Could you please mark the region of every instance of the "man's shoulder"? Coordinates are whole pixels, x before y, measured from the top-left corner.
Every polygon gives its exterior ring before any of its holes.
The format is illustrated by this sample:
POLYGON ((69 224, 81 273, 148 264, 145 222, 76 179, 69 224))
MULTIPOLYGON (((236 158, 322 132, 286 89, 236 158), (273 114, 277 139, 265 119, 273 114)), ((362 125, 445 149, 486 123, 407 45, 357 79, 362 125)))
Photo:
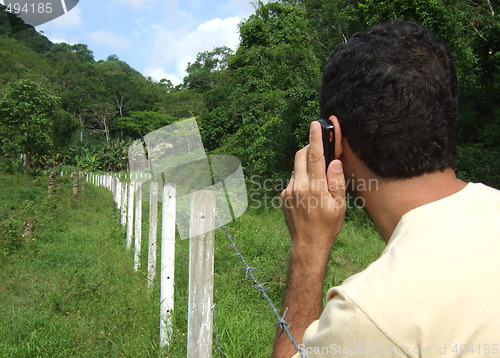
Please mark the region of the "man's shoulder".
POLYGON ((483 200, 487 200, 500 201, 500 190, 484 184, 480 183, 469 182, 464 189, 463 193, 477 199, 483 200))
MULTIPOLYGON (((500 275, 500 237, 500 191, 481 184, 468 184, 464 190, 448 198, 417 209, 404 217, 396 229, 381 257, 361 272, 347 279, 344 284, 329 291, 329 298, 339 293, 348 297, 379 327, 395 342, 411 345, 416 336, 426 341, 433 341, 432 336, 441 337, 444 343, 452 333, 465 338, 472 336, 473 332, 454 332, 461 329, 475 329, 474 323, 467 326, 464 322, 479 322, 486 326, 496 325, 495 329, 500 330, 500 323, 492 323, 491 319, 483 315, 480 307, 499 306, 494 303, 500 292, 500 284, 497 279, 500 275), (444 329, 441 324, 452 326, 444 329)), ((490 313, 500 322, 500 307, 490 313)))
MULTIPOLYGON (((496 189, 480 183, 468 183, 463 189, 451 195, 430 203, 416 208, 404 215, 401 221, 403 223, 410 218, 426 215, 438 215, 439 218, 444 217, 451 211, 455 213, 460 212, 464 215, 476 211, 480 212, 492 208, 488 206, 484 207, 485 203, 490 203, 497 206, 497 209, 500 213, 500 191, 496 189)), ((457 217, 450 217, 451 221, 457 217)))
POLYGON ((445 274, 438 276, 445 280, 468 267, 472 267, 476 263, 481 264, 497 262, 496 258, 500 253, 500 238, 498 234, 500 230, 500 191, 482 184, 469 183, 462 191, 444 199, 422 206, 404 215, 395 230, 381 256, 363 271, 347 279, 342 286, 347 290, 357 286, 362 286, 375 281, 389 285, 403 281, 413 285, 415 280, 421 284, 435 280, 421 280, 425 273, 440 272, 445 274), (453 270, 442 270, 453 266, 453 270), (481 262, 481 259, 491 260, 481 262), (462 264, 467 261, 467 265, 462 264))

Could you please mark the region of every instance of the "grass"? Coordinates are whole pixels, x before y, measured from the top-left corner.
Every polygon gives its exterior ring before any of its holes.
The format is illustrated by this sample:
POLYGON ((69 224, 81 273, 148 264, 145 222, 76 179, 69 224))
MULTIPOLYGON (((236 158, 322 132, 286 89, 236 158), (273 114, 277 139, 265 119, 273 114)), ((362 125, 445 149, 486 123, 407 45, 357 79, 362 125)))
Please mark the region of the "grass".
MULTIPOLYGON (((159 347, 159 282, 155 281, 152 292, 148 293, 145 268, 147 259, 148 205, 143 205, 143 243, 140 270, 133 272, 133 254, 125 250, 125 234, 119 224, 118 212, 113 208, 112 195, 105 189, 87 184, 75 208, 71 204, 71 178, 58 177, 56 198, 48 199, 46 191, 47 178, 19 175, 0 175, 0 338, 0 357, 186 357, 186 321, 188 273, 188 240, 178 240, 176 246, 176 308, 173 313, 174 333, 170 347, 162 351, 159 347)), ((218 229, 216 233, 214 303, 222 357, 270 357, 275 330, 272 326, 276 319, 269 305, 255 288, 223 231, 218 229)), ((279 309, 286 282, 289 239, 282 211, 269 209, 249 210, 227 227, 250 266, 260 268, 253 273, 261 283, 267 282, 268 294, 279 309)), ((370 223, 362 216, 356 216, 345 225, 334 246, 328 268, 325 290, 364 268, 379 255, 384 246, 370 223)), ((218 356, 215 336, 213 357, 218 356)))

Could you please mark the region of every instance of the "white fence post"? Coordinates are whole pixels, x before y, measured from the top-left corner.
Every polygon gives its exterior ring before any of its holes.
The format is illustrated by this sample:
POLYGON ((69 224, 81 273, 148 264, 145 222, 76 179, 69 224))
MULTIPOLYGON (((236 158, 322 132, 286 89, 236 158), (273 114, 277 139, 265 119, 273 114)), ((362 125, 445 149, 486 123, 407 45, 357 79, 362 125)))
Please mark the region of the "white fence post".
MULTIPOLYGON (((191 199, 189 257, 189 287, 188 310, 187 358, 212 358, 213 318, 214 254, 215 204, 216 200, 215 192, 208 190, 192 192, 191 199)), ((172 335, 172 312, 174 308, 175 235, 176 207, 176 187, 170 184, 163 184, 163 195, 161 239, 160 304, 160 347, 163 348, 171 343, 172 335)), ((127 250, 131 248, 133 234, 134 236, 134 271, 140 268, 140 261, 142 226, 142 182, 130 180, 129 184, 107 174, 89 174, 87 180, 106 187, 114 194, 115 201, 121 213, 121 224, 127 227, 127 250)), ((156 268, 158 206, 158 182, 150 181, 150 212, 148 266, 148 288, 153 285, 156 268)))
POLYGON ((127 182, 123 182, 122 185, 122 191, 121 196, 122 194, 121 209, 120 207, 121 213, 121 224, 125 229, 127 222, 127 194, 128 186, 127 182))
POLYGON ((111 188, 110 190, 112 194, 114 199, 115 206, 116 208, 118 203, 117 194, 117 177, 112 176, 110 177, 111 181, 111 188))
POLYGON ((136 189, 135 198, 136 196, 135 205, 135 230, 134 259, 134 270, 137 271, 140 265, 141 238, 142 224, 142 182, 136 182, 136 189))
POLYGON ((161 349, 170 343, 172 335, 172 320, 171 313, 174 307, 174 279, 175 257, 175 231, 176 209, 176 187, 169 184, 163 184, 163 191, 162 220, 161 243, 161 252, 160 263, 161 267, 160 274, 160 345, 161 349))
POLYGON ((158 207, 158 182, 152 181, 150 183, 150 201, 149 224, 149 238, 148 245, 149 243, 148 258, 148 288, 152 287, 153 283, 156 273, 156 261, 157 241, 158 207))
POLYGON ((115 190, 116 204, 117 208, 121 213, 122 197, 122 183, 118 177, 115 177, 115 190))
POLYGON ((128 204, 127 211, 128 209, 127 222, 127 233, 126 246, 127 250, 130 250, 132 242, 133 229, 134 209, 134 202, 135 182, 132 180, 130 180, 128 192, 128 204))
POLYGON ((212 352, 213 314, 212 316, 213 296, 214 250, 215 206, 215 192, 204 190, 191 193, 190 245, 189 250, 189 284, 188 317, 187 358, 197 357, 212 358, 212 352))

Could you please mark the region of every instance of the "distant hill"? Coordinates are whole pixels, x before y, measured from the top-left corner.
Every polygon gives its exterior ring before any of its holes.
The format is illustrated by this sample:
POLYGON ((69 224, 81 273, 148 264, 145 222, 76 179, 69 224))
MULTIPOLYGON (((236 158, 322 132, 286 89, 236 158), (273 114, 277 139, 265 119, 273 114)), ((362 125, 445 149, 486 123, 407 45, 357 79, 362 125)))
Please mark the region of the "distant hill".
POLYGON ((48 38, 36 31, 34 27, 26 23, 19 17, 6 11, 6 7, 0 4, 0 36, 7 36, 15 39, 25 44, 34 50, 39 53, 44 53, 50 50, 53 45, 48 38))

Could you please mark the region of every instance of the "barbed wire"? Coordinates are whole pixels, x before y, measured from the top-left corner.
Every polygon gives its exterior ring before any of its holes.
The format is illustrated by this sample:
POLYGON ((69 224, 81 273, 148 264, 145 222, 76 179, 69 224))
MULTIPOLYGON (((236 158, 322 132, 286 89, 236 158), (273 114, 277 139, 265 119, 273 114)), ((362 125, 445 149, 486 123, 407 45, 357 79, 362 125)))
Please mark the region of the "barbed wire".
POLYGON ((236 251, 236 255, 233 255, 240 259, 244 265, 246 270, 246 277, 250 276, 254 283, 254 286, 268 302, 275 315, 278 319, 278 322, 274 323, 273 326, 280 326, 282 330, 277 337, 278 339, 285 332, 289 339, 296 349, 299 354, 301 358, 305 358, 298 346, 294 338, 289 329, 291 325, 286 322, 285 317, 288 311, 287 307, 282 317, 276 308, 276 307, 266 292, 270 288, 264 288, 265 283, 259 283, 253 272, 259 268, 257 267, 252 267, 248 264, 246 260, 239 250, 236 243, 225 226, 223 224, 215 212, 215 216, 219 222, 223 230, 231 244, 230 246, 236 251))
POLYGON ((221 354, 222 348, 220 344, 219 334, 218 329, 218 324, 216 318, 215 307, 215 303, 212 307, 213 315, 213 319, 216 336, 216 340, 217 346, 218 346, 216 350, 218 353, 219 358, 221 358, 221 354))

